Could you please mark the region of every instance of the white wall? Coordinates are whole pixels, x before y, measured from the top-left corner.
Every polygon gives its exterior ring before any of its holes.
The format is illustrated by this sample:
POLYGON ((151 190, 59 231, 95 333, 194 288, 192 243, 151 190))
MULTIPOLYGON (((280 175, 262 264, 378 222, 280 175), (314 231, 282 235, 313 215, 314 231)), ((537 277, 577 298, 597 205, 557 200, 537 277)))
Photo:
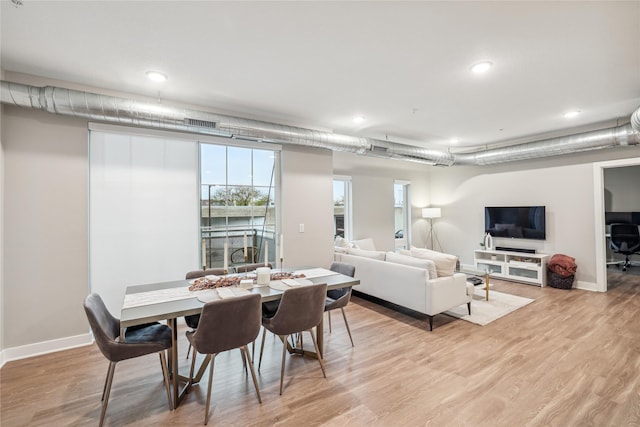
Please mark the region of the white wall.
POLYGON ((428 206, 429 194, 429 178, 432 167, 424 164, 382 159, 341 152, 334 152, 334 174, 352 176, 353 234, 353 239, 373 238, 377 249, 385 251, 395 251, 394 232, 394 201, 393 186, 395 180, 402 180, 411 182, 410 197, 412 244, 421 247, 425 246, 427 220, 421 219, 421 209, 428 206))
MULTIPOLYGON (((2 126, 4 105, 0 105, 0 368, 4 363, 4 332, 5 326, 3 305, 4 307, 4 234, 4 148, 3 144, 4 134, 4 127, 2 126)), ((4 79, 4 72, 0 70, 0 77, 4 79)))
POLYGON ((596 290, 596 234, 594 216, 594 197, 603 197, 594 188, 593 163, 604 159, 632 157, 640 154, 638 147, 570 155, 526 162, 515 162, 483 167, 458 167, 433 169, 431 203, 442 207, 443 217, 437 222, 437 231, 446 252, 458 255, 463 264, 473 264, 473 251, 479 248, 484 228, 484 205, 546 205, 547 240, 543 241, 517 239, 495 238, 494 245, 535 249, 539 252, 552 254, 562 253, 575 257, 578 267, 576 278, 579 287, 596 290))
POLYGON ((392 235, 392 217, 388 223, 372 221, 371 215, 384 222, 384 215, 377 212, 386 210, 392 203, 392 178, 412 181, 412 238, 415 246, 424 246, 428 223, 420 217, 420 209, 428 205, 442 207, 442 218, 434 220, 434 228, 444 251, 458 256, 462 264, 473 264, 473 251, 478 249, 484 233, 484 205, 545 205, 547 217, 547 239, 542 241, 496 238, 494 244, 513 247, 533 248, 542 253, 563 253, 576 257, 578 265, 577 281, 579 286, 588 289, 596 289, 596 256, 595 243, 594 198, 603 196, 594 189, 593 164, 600 161, 639 156, 640 152, 638 146, 539 159, 525 162, 513 162, 484 167, 456 166, 448 168, 437 168, 403 162, 386 161, 343 153, 334 153, 334 173, 352 176, 354 181, 354 220, 355 238, 375 236, 377 246, 384 250, 393 250, 391 244, 385 241, 387 235, 392 235), (363 188, 365 194, 358 194, 363 188))
POLYGON ((332 152, 325 149, 318 149, 288 145, 284 145, 282 153, 282 232, 284 236, 284 265, 286 269, 295 266, 318 266, 329 267, 333 257, 333 191, 332 168, 332 152), (304 224, 304 232, 300 232, 300 224, 304 224))

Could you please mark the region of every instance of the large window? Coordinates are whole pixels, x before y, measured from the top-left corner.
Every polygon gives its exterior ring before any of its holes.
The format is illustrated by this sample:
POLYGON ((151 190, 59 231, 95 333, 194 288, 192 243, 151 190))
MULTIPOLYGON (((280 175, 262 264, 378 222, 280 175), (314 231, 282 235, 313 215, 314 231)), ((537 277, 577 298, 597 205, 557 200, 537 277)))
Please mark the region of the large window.
POLYGON ((334 237, 339 236, 351 241, 351 219, 351 181, 350 177, 334 177, 333 185, 334 213, 334 237))
POLYGON ((276 167, 278 160, 277 151, 260 148, 249 148, 201 143, 200 147, 201 181, 200 201, 201 237, 204 244, 206 265, 210 267, 224 267, 224 243, 228 243, 228 267, 244 264, 245 237, 247 244, 247 262, 262 262, 266 259, 275 264, 276 244, 276 167))
POLYGON ((395 181, 394 186, 394 215, 395 237, 395 247, 398 249, 408 249, 410 246, 410 212, 409 193, 410 183, 406 181, 395 181))

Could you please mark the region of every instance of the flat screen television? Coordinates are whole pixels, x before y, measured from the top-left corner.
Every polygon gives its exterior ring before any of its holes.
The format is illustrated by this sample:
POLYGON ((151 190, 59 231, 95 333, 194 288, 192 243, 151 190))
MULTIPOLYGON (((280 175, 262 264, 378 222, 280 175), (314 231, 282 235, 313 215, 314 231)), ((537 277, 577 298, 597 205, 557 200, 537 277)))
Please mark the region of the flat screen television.
POLYGON ((522 206, 520 207, 485 207, 485 232, 489 233, 494 237, 500 237, 525 239, 546 240, 545 206, 522 206))

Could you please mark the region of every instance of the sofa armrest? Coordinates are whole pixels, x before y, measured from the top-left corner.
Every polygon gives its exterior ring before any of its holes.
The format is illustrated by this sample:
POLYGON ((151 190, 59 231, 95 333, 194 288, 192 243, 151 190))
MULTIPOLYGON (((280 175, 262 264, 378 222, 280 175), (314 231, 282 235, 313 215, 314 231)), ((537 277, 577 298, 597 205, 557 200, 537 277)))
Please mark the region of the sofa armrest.
POLYGON ((433 315, 438 314, 450 309, 469 302, 471 296, 467 295, 466 275, 461 273, 456 273, 452 276, 441 277, 434 279, 427 280, 427 295, 426 295, 427 315, 433 315))

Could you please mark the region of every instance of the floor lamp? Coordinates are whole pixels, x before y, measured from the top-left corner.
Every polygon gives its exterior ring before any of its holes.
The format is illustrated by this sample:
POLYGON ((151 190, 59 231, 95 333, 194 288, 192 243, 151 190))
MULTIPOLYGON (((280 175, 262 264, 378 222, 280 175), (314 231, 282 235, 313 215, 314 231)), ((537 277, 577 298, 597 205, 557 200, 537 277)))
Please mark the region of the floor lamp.
POLYGON ((427 236, 427 240, 430 241, 431 250, 435 250, 434 243, 434 237, 437 244, 442 252, 442 248, 433 227, 433 218, 441 218, 441 208, 422 208, 422 217, 428 219, 430 224, 429 232, 427 236))

